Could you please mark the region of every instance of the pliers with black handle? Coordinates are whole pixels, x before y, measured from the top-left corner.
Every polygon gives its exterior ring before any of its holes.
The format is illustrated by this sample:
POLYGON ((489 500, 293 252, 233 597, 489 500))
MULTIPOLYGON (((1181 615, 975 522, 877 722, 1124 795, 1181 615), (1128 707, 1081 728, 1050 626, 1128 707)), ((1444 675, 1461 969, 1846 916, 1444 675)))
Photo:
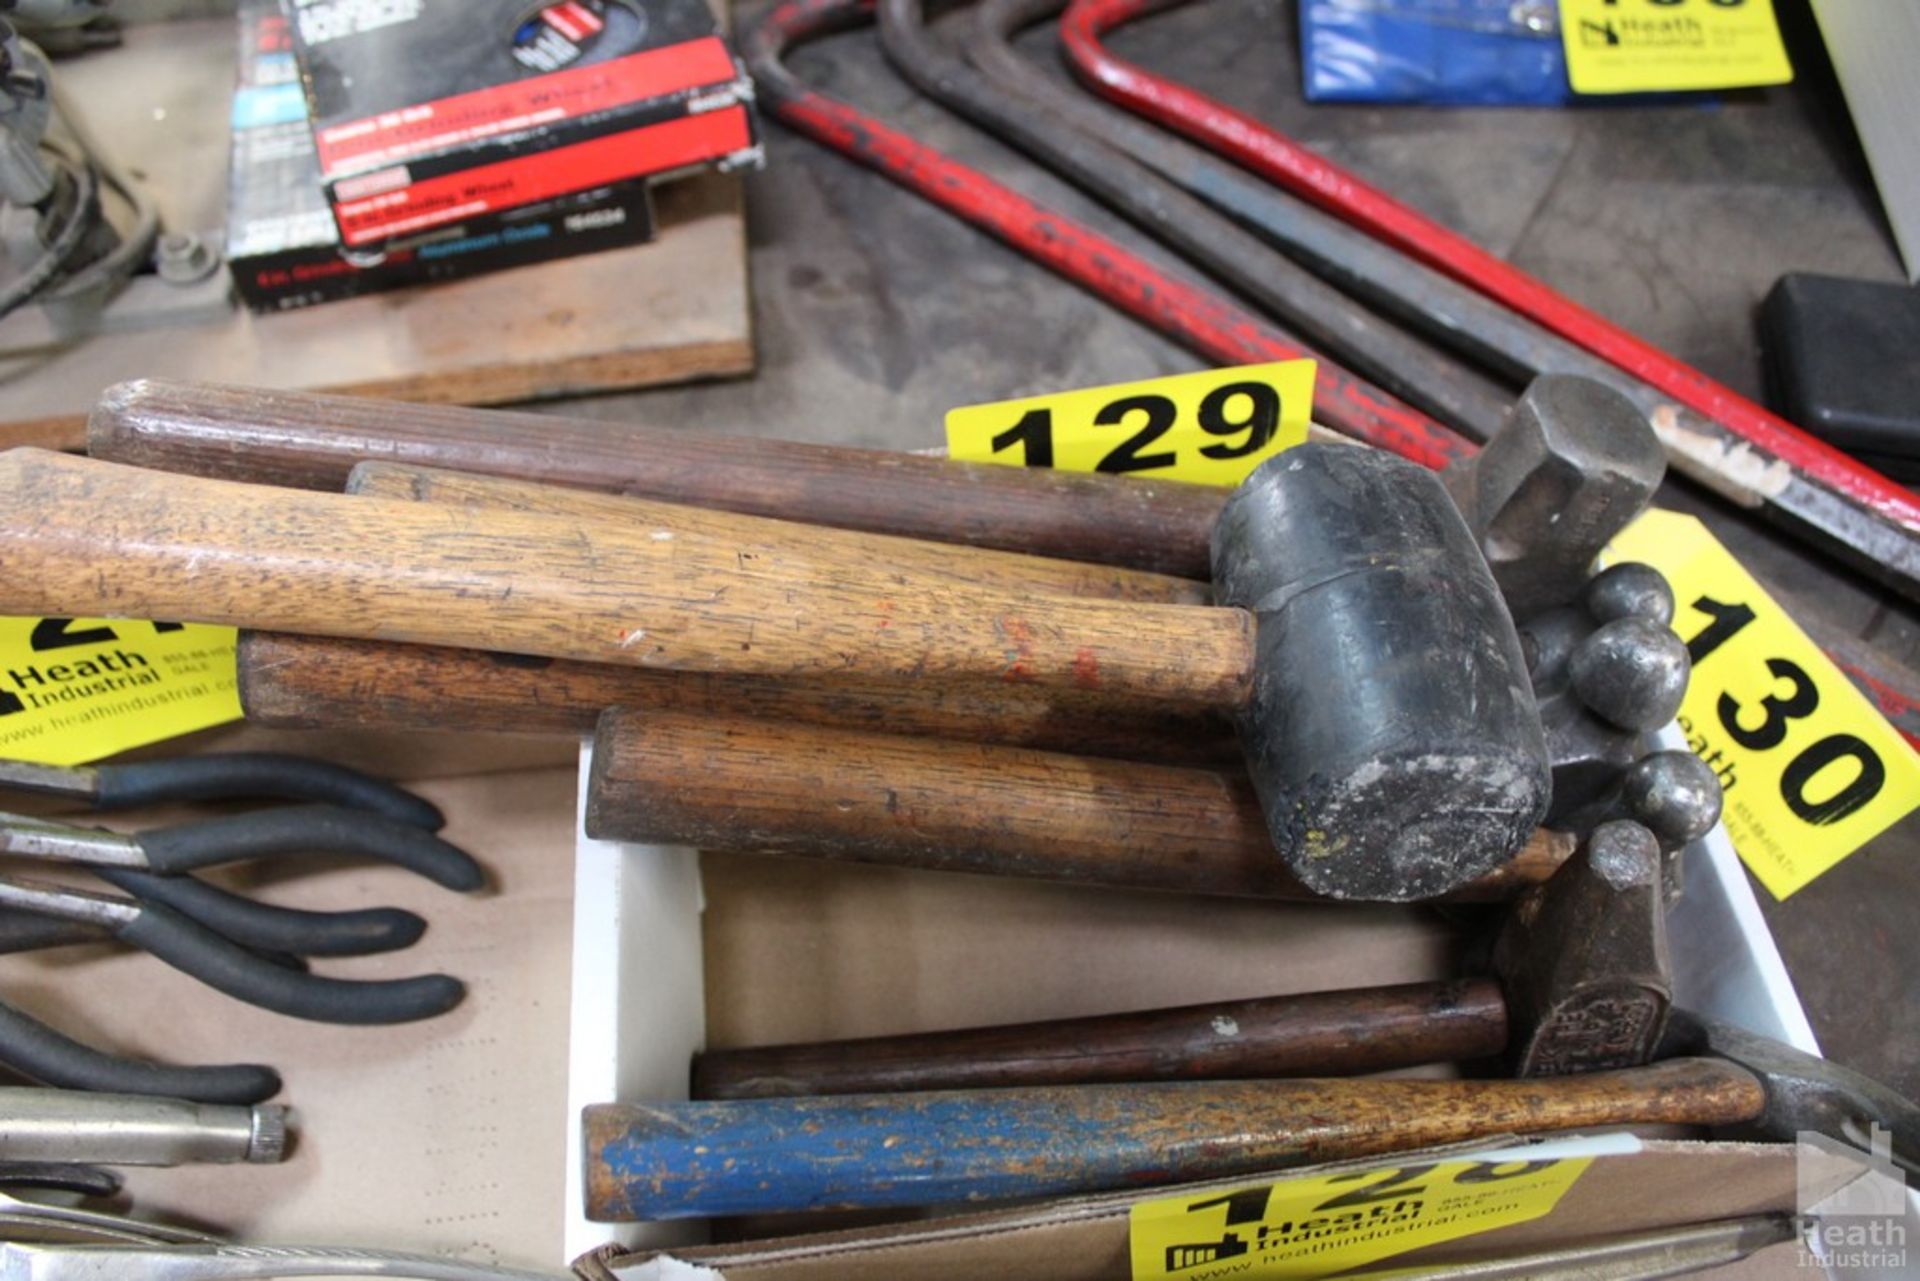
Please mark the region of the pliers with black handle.
POLYGON ((464 996, 464 984, 449 975, 433 974, 393 980, 339 980, 280 966, 158 903, 0 876, 0 905, 104 927, 111 935, 239 1000, 292 1017, 337 1024, 388 1024, 428 1018, 452 1008, 464 996))
POLYGON ((321 803, 374 813, 429 832, 444 827, 444 815, 431 803, 390 783, 350 768, 315 759, 282 753, 242 752, 210 754, 98 766, 64 767, 0 760, 0 787, 87 800, 97 810, 115 810, 168 802, 271 798, 321 803))
POLYGON ((474 890, 484 884, 484 873, 471 857, 430 833, 378 814, 340 809, 327 804, 270 808, 127 835, 48 820, 0 813, 0 854, 83 865, 101 878, 144 901, 161 903, 247 946, 311 956, 359 955, 409 946, 424 931, 424 921, 414 914, 393 907, 334 913, 303 912, 256 903, 184 875, 193 870, 238 861, 317 853, 367 857, 406 868, 452 890, 474 890))

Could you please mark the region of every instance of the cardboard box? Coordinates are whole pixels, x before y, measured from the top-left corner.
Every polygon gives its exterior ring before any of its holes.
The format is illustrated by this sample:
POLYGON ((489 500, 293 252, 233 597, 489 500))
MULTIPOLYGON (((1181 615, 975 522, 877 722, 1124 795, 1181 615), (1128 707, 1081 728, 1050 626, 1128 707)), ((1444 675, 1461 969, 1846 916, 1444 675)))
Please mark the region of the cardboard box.
POLYGON ((407 285, 462 278, 483 272, 640 243, 652 238, 650 195, 644 182, 625 182, 499 213, 477 215, 392 244, 380 253, 345 253, 324 191, 304 96, 291 50, 287 21, 277 0, 244 0, 240 7, 239 75, 233 104, 226 257, 238 294, 256 312, 282 311, 407 285))
POLYGON ((751 83, 722 40, 704 0, 572 0, 530 9, 525 0, 290 0, 293 43, 311 113, 321 176, 346 245, 371 248, 441 225, 630 180, 712 165, 727 169, 759 161, 750 111, 751 83))
MULTIPOLYGON (((701 1223, 591 1224, 581 1214, 579 1108, 606 1099, 684 1099, 687 1057, 699 1047, 862 1036, 1435 978, 1456 972, 1465 936, 1439 914, 1415 909, 1316 906, 1198 899, 799 860, 711 854, 582 840, 577 856, 567 1238, 589 1276, 787 1281, 894 1276, 1128 1278, 1128 1218, 1134 1203, 1304 1178, 1315 1171, 1289 1170, 1183 1187, 1121 1192, 978 1212, 931 1212, 874 1224, 797 1216, 743 1225, 744 1240, 709 1242, 701 1223)), ((1549 1213, 1382 1261, 1379 1266, 1437 1265, 1638 1231, 1760 1213, 1790 1213, 1861 1173, 1791 1146, 1599 1136, 1594 1160, 1549 1213)), ((1678 1003, 1818 1051, 1732 848, 1718 830, 1691 852, 1687 895, 1672 917, 1678 1003)), ((1787 1244, 1724 1271, 1726 1277, 1819 1276, 1799 1246, 1787 1244)), ((1375 1159, 1325 1168, 1375 1171, 1396 1161, 1375 1159)), ((1484 1154, 1509 1145, 1497 1140, 1453 1150, 1484 1154)))
MULTIPOLYGON (((139 1214, 200 1223, 259 1242, 319 1241, 418 1250, 545 1270, 582 1255, 586 1275, 779 1281, 876 1277, 1127 1277, 1127 1220, 1134 1200, 1241 1189, 1260 1177, 1021 1205, 883 1224, 752 1224, 752 1240, 706 1243, 702 1224, 604 1225, 580 1217, 578 1115, 583 1102, 684 1096, 688 1056, 698 1046, 857 1035, 1436 977, 1459 965, 1464 932, 1434 912, 1208 900, 820 862, 617 845, 577 837, 582 760, 561 764, 555 742, 496 737, 293 733, 233 727, 165 748, 302 750, 416 781, 450 816, 447 834, 491 868, 496 894, 456 896, 396 868, 343 863, 225 869, 218 879, 253 896, 300 907, 411 906, 433 923, 423 941, 395 956, 323 962, 323 972, 370 977, 443 970, 469 981, 468 1002, 441 1019, 397 1028, 326 1028, 251 1011, 140 954, 92 947, 0 958, 6 999, 91 1042, 175 1062, 268 1061, 283 1070, 300 1137, 287 1164, 133 1171, 128 1188, 139 1214)), ((1675 1223, 1794 1208, 1845 1175, 1788 1147, 1599 1136, 1593 1161, 1548 1213, 1382 1264, 1433 1265, 1675 1223)), ((1693 860, 1674 935, 1681 1002, 1810 1045, 1737 861, 1717 834, 1693 860)), ((1819 1276, 1787 1246, 1718 1274, 1743 1279, 1819 1276)), ((181 812, 107 815, 109 826, 137 829, 191 816, 181 812)))

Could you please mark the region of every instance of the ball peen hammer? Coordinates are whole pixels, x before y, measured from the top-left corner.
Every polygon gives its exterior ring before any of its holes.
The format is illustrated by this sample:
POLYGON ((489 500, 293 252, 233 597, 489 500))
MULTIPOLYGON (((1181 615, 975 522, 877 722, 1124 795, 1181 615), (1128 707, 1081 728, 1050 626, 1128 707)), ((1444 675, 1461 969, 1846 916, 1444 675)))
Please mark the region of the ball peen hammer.
POLYGON ((1912 1171, 1920 1151, 1920 1108, 1869 1078, 1755 1034, 1676 1011, 1652 1065, 1540 1080, 1301 1080, 1068 1086, 684 1103, 591 1105, 583 1111, 588 1216, 598 1221, 658 1220, 733 1214, 994 1201, 1258 1174, 1282 1168, 1498 1137, 1628 1125, 1696 1125, 1728 1138, 1791 1142, 1808 1130, 1858 1145, 1874 1124, 1891 1131, 1895 1162, 1912 1171))
POLYGON ((1660 862, 1652 835, 1636 823, 1618 821, 1600 825, 1550 880, 1516 899, 1494 949, 1493 977, 1210 1003, 1177 1008, 1017 1025, 704 1052, 692 1061, 692 1098, 713 1099, 1166 1080, 1360 1074, 1435 1062, 1509 1058, 1518 1076, 1636 1066, 1650 1058, 1671 1001, 1660 862))
POLYGON ((266 489, 16 450, 2 461, 5 607, 13 612, 177 618, 290 631, 492 649, 566 659, 815 679, 943 683, 987 680, 1109 690, 1151 702, 1235 712, 1278 851, 1304 883, 1333 897, 1428 898, 1494 868, 1522 844, 1546 808, 1545 752, 1517 636, 1472 534, 1433 474, 1392 457, 1343 445, 1305 445, 1268 463, 1230 498, 1214 535, 1217 607, 1032 596, 892 570, 843 549, 763 553, 751 528, 734 538, 663 527, 605 527, 554 516, 266 489))
POLYGON ((1699 1125, 1733 1137, 1789 1142, 1808 1129, 1851 1142, 1875 1123, 1892 1131, 1895 1157, 1910 1168, 1920 1148, 1920 1108, 1872 1080, 1765 1038, 1675 1012, 1657 1061, 1648 1066, 1539 1080, 1300 1080, 1067 1086, 682 1103, 607 1103, 583 1109, 588 1217, 600 1221, 624 1221, 1055 1196, 1260 1173, 1281 1168, 1496 1137, 1628 1125, 1699 1125))
POLYGON ((1875 1081, 1764 1038, 1669 1009, 1660 910, 1660 860, 1652 836, 1631 823, 1598 828, 1559 896, 1539 893, 1533 917, 1501 941, 1539 957, 1539 967, 1504 968, 1506 1001, 1519 1028, 1516 1067, 1555 1079, 1442 1081, 1328 1079, 1092 1084, 651 1104, 605 1103, 584 1110, 589 1217, 620 1220, 936 1203, 1078 1193, 1238 1174, 1511 1134, 1635 1124, 1699 1124, 1746 1137, 1791 1141, 1805 1129, 1856 1142, 1872 1123, 1888 1127, 1903 1165, 1920 1156, 1920 1109, 1875 1081))

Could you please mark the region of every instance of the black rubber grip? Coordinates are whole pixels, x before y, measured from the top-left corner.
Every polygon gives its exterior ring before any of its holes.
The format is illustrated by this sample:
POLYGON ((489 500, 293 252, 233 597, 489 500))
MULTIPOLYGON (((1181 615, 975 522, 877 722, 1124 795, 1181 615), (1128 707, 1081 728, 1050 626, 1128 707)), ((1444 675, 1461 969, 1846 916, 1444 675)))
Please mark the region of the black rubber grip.
POLYGON ((429 802, 390 783, 340 765, 290 754, 252 752, 211 754, 97 767, 95 802, 99 809, 130 808, 157 802, 205 800, 279 798, 330 804, 381 815, 417 828, 435 832, 445 825, 444 814, 429 802))
POLYGON ((172 1066, 110 1055, 84 1045, 0 1002, 0 1064, 49 1086, 102 1092, 165 1096, 212 1104, 252 1105, 275 1095, 282 1085, 277 1072, 263 1065, 172 1066))
POLYGON ((10 908, 0 908, 0 954, 9 954, 65 945, 111 941, 113 936, 105 927, 46 916, 33 912, 10 908))
POLYGON ((378 815, 326 805, 302 805, 263 809, 140 834, 137 839, 153 871, 173 873, 248 859, 324 853, 360 856, 401 866, 451 889, 466 891, 479 888, 485 881, 483 870, 469 855, 428 832, 378 815))
POLYGON ((125 868, 91 866, 93 874, 146 902, 159 903, 248 948, 283 952, 310 957, 369 955, 402 949, 417 941, 425 931, 427 921, 415 914, 395 907, 332 912, 319 912, 264 904, 185 875, 162 875, 125 868))
POLYGON ((464 997, 464 984, 451 976, 435 974, 393 980, 353 981, 328 978, 278 967, 162 905, 142 903, 138 915, 117 930, 118 937, 236 999, 280 1014, 325 1023, 361 1025, 407 1022, 432 1017, 452 1008, 464 997))

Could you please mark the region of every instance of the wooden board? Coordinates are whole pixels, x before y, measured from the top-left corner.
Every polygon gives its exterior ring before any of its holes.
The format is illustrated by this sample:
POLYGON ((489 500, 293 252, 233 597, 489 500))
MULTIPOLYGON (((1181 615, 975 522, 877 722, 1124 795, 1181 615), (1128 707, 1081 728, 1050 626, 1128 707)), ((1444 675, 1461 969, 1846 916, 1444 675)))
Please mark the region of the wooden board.
MULTIPOLYGON (((750 372, 753 358, 741 190, 738 177, 706 174, 663 185, 655 192, 660 235, 650 244, 267 316, 236 309, 211 321, 97 334, 68 344, 47 343, 44 318, 29 310, 0 323, 0 443, 79 447, 87 411, 105 386, 141 375, 347 392, 392 398, 480 404, 563 396, 750 372)), ((168 228, 208 232, 223 217, 235 36, 230 20, 135 25, 124 47, 59 63, 60 82, 104 144, 154 192, 168 228)))

